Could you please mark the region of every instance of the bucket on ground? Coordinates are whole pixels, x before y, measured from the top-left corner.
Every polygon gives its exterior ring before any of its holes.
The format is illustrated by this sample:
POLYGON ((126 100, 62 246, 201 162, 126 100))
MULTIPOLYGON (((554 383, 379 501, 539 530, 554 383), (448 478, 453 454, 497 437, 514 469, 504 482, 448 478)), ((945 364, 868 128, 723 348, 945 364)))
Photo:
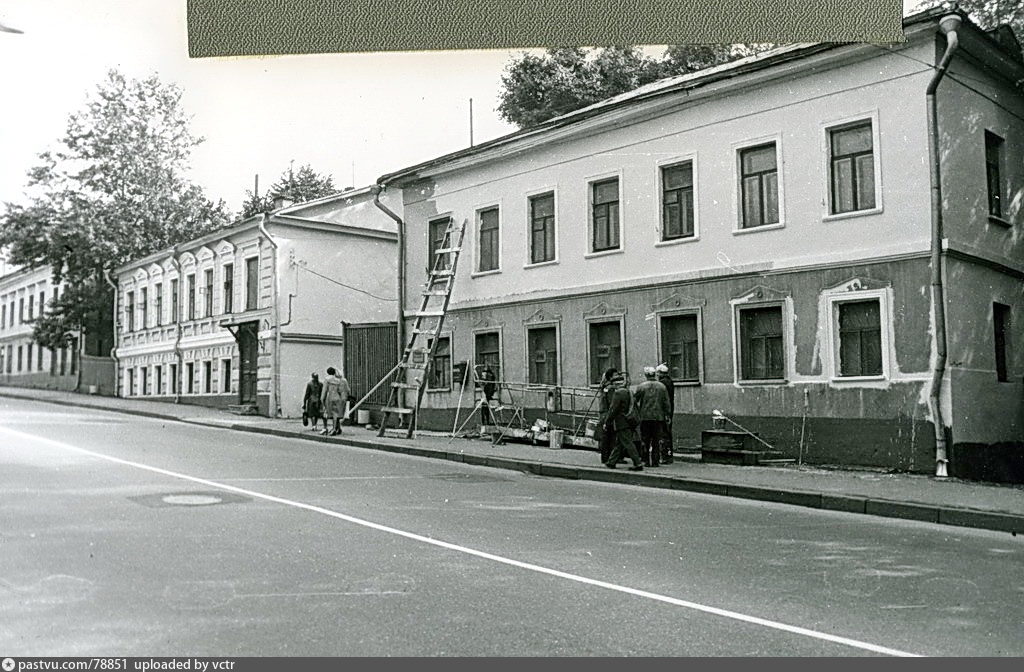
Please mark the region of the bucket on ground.
POLYGON ((559 449, 563 448, 564 438, 564 432, 561 430, 553 429, 549 431, 549 447, 553 449, 559 449))
POLYGON ((370 421, 370 414, 369 410, 359 409, 357 411, 357 424, 364 425, 368 424, 370 421))

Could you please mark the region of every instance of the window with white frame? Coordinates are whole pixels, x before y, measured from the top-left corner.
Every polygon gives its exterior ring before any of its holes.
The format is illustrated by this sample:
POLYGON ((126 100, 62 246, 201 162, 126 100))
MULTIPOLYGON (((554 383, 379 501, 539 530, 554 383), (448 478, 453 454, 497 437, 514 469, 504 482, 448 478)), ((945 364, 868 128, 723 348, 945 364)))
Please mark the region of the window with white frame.
POLYGON ((830 176, 830 214, 841 214, 872 209, 876 208, 874 143, 872 121, 868 119, 828 129, 829 166, 830 176))
POLYGON ((203 391, 207 394, 212 393, 213 389, 212 362, 213 361, 207 360, 203 362, 203 391))
POLYGON ((222 313, 229 314, 233 312, 233 298, 234 266, 231 262, 223 266, 223 282, 222 291, 223 295, 222 302, 222 313))
POLYGON ((490 368, 496 379, 501 380, 501 374, 500 332, 496 331, 476 333, 474 339, 474 362, 476 366, 490 368))
POLYGON ((739 380, 750 382, 783 380, 786 378, 784 332, 783 324, 784 308, 782 304, 769 305, 741 306, 737 308, 739 351, 739 380))
POLYGON ((741 221, 741 228, 748 229, 780 223, 779 204, 779 190, 777 148, 775 141, 755 146, 744 148, 739 150, 741 221))
POLYGON ((148 288, 144 287, 140 289, 139 303, 140 305, 140 329, 145 330, 148 326, 148 288))
POLYGON ((478 211, 479 240, 478 247, 478 272, 484 272, 497 270, 500 264, 499 229, 499 208, 495 206, 478 211))
POLYGON ((449 228, 451 221, 451 217, 444 217, 428 222, 428 272, 434 269, 441 270, 449 269, 451 265, 451 257, 449 252, 438 252, 438 250, 450 249, 449 228))
POLYGON ((185 371, 186 381, 185 386, 187 394, 194 394, 195 390, 195 366, 194 362, 188 362, 185 366, 185 371))
POLYGON ((617 320, 599 322, 594 320, 588 324, 589 340, 589 384, 600 384, 603 375, 606 370, 613 367, 618 370, 623 370, 623 357, 622 328, 621 321, 617 320))
POLYGON ((125 306, 126 331, 130 332, 134 331, 135 319, 134 291, 126 291, 125 306))
POLYGON ((692 160, 661 167, 662 240, 667 241, 693 237, 695 233, 694 218, 694 177, 692 160))
POLYGON ((591 253, 620 249, 620 208, 619 177, 615 177, 590 183, 591 219, 591 253))
POLYGON ((665 362, 669 369, 669 375, 673 380, 683 382, 700 382, 700 332, 698 315, 694 313, 664 315, 660 316, 659 325, 660 329, 661 361, 665 362))
POLYGON ((530 264, 536 264, 555 260, 556 219, 555 214, 555 195, 553 191, 529 197, 530 235, 530 264))
POLYGON ((127 396, 135 396, 135 372, 133 368, 127 368, 126 372, 127 390, 127 396))
POLYGON ((160 327, 163 321, 163 292, 164 282, 156 283, 154 288, 155 292, 155 326, 160 327))
POLYGON ((221 360, 221 369, 220 373, 221 379, 221 391, 224 393, 231 393, 231 374, 232 360, 229 358, 225 358, 221 360))
POLYGON ((140 382, 141 394, 145 396, 149 395, 149 389, 148 368, 144 366, 139 368, 140 374, 140 382))
POLYGON ((833 313, 832 318, 835 337, 835 376, 839 378, 878 377, 884 375, 884 355, 883 342, 882 303, 880 297, 866 297, 854 299, 836 299, 831 302, 833 313))
POLYGON ((252 257, 245 260, 246 276, 246 293, 245 310, 255 310, 259 308, 259 257, 252 257))
POLYGON ((211 317, 214 313, 214 276, 213 269, 206 269, 204 272, 204 312, 203 317, 211 317))
POLYGON ((987 184, 988 204, 989 215, 998 218, 1003 218, 1003 196, 1001 172, 1003 157, 1004 139, 991 131, 984 131, 985 145, 986 180, 987 184))

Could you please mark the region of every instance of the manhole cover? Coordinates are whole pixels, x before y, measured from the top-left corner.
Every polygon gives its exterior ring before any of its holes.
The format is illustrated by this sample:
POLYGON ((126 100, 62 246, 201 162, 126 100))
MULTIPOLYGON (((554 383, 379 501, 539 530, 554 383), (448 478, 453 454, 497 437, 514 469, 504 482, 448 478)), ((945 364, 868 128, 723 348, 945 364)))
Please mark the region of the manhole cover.
POLYGON ((174 505, 197 506, 216 504, 223 501, 222 497, 207 495, 183 494, 177 495, 167 495, 161 499, 166 503, 174 505))
POLYGON ((181 507, 197 507, 250 502, 250 498, 229 492, 207 491, 194 491, 192 492, 180 492, 164 493, 131 497, 130 500, 147 507, 154 508, 181 507))

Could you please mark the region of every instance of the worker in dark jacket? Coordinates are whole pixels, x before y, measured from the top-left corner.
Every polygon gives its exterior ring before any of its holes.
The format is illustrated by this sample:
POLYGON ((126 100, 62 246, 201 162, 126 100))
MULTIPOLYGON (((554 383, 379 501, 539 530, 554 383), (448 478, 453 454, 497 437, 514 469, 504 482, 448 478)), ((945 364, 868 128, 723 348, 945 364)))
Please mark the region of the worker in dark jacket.
POLYGON ((610 439, 613 447, 609 459, 604 465, 614 470, 619 459, 625 452, 633 462, 632 471, 639 471, 643 469, 639 455, 634 444, 635 437, 634 430, 629 421, 628 415, 633 403, 630 392, 625 383, 625 378, 621 373, 617 373, 611 379, 613 390, 609 399, 609 406, 604 425, 604 431, 612 435, 610 439))
POLYGON ((656 371, 654 367, 644 367, 645 381, 638 386, 634 394, 634 402, 637 406, 641 444, 641 453, 645 466, 656 467, 660 466, 660 456, 662 445, 662 430, 671 410, 669 403, 667 391, 663 384, 656 380, 656 371))
POLYGON ((670 410, 664 427, 662 432, 661 455, 663 464, 672 464, 674 457, 674 445, 672 429, 672 421, 675 407, 674 400, 675 383, 673 379, 670 375, 668 366, 664 362, 656 367, 657 378, 666 388, 668 396, 670 410))
POLYGON ((618 372, 617 368, 611 367, 606 370, 602 377, 598 393, 599 412, 597 436, 602 463, 608 463, 613 446, 612 441, 615 434, 604 430, 611 398, 615 388, 611 381, 618 372))

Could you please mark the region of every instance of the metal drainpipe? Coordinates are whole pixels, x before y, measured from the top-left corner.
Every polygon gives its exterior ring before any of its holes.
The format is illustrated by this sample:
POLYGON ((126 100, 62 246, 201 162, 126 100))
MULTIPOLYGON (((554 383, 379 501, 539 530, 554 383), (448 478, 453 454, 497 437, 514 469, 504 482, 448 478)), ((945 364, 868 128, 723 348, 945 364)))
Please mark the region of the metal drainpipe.
MULTIPOLYGON (((112 322, 113 342, 110 354, 115 363, 114 397, 118 397, 120 378, 120 371, 119 360, 117 356, 119 331, 117 327, 118 305, 118 289, 117 284, 112 281, 109 269, 105 269, 103 273, 104 278, 113 290, 113 324, 112 322)), ((81 369, 81 356, 79 362, 79 369, 81 369)))
POLYGON ((947 477, 948 454, 945 427, 941 410, 941 389, 947 357, 947 339, 944 300, 942 253, 943 229, 941 180, 936 90, 945 75, 950 62, 959 45, 957 30, 962 22, 962 18, 954 13, 940 18, 939 26, 947 41, 946 49, 926 90, 928 134, 931 192, 931 299, 934 318, 934 329, 935 357, 928 402, 934 426, 936 446, 936 477, 947 477))
MULTIPOLYGON (((173 382, 174 386, 174 403, 180 403, 180 383, 183 372, 183 357, 180 345, 182 336, 181 307, 179 303, 177 313, 175 314, 176 336, 174 351, 177 365, 176 378, 173 382)), ((178 257, 180 249, 177 245, 172 248, 172 263, 177 274, 179 283, 179 295, 180 297, 181 279, 181 267, 178 257)), ((172 306, 174 301, 172 297, 172 306)))
POLYGON ((380 183, 373 187, 374 201, 375 206, 396 222, 398 235, 398 263, 397 284, 398 301, 397 320, 398 352, 400 356, 404 351, 406 344, 404 317, 405 295, 405 225, 404 220, 379 201, 379 197, 384 188, 380 183))
POLYGON ((265 211, 261 216, 258 226, 261 233, 268 241, 272 247, 272 271, 273 275, 272 292, 272 309, 275 345, 273 356, 273 368, 271 384, 272 397, 269 406, 270 417, 280 417, 280 349, 281 345, 280 320, 278 301, 279 291, 279 274, 277 266, 278 260, 278 245, 271 236, 266 227, 269 216, 265 211))

